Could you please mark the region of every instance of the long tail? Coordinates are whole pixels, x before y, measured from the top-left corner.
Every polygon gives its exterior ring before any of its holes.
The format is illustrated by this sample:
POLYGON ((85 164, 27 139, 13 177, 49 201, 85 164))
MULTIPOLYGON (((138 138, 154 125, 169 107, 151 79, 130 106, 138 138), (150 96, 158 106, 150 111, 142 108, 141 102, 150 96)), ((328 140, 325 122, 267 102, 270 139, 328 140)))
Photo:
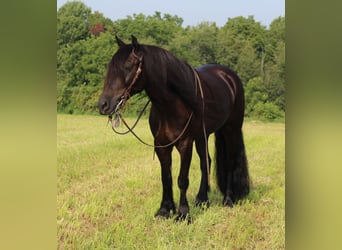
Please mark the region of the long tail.
POLYGON ((242 132, 240 128, 234 130, 226 126, 222 128, 215 133, 216 141, 215 139, 216 153, 216 170, 218 187, 225 197, 230 197, 233 203, 234 202, 247 196, 250 190, 250 179, 248 170, 248 166, 246 157, 245 148, 242 132))

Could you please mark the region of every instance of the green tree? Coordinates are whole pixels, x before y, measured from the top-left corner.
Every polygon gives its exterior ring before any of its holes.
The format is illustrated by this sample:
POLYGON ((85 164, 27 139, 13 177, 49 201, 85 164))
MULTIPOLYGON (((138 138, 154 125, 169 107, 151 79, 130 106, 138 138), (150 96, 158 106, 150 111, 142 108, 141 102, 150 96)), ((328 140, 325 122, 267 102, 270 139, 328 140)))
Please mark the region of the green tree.
POLYGON ((245 114, 248 116, 252 116, 254 113, 255 107, 260 101, 260 103, 264 103, 267 101, 268 97, 265 86, 261 77, 257 77, 252 79, 246 84, 245 91, 245 95, 246 105, 245 114))
POLYGON ((260 24, 260 22, 255 21, 253 16, 248 16, 248 18, 247 18, 241 16, 233 18, 229 18, 225 25, 221 29, 226 32, 230 30, 230 36, 232 36, 232 38, 237 38, 241 40, 248 41, 250 42, 256 51, 260 51, 264 46, 265 42, 264 40, 264 36, 266 29, 266 27, 260 24))
MULTIPOLYGON (((217 61, 230 67, 234 70, 238 71, 238 67, 240 68, 239 73, 247 76, 254 77, 255 74, 246 73, 241 71, 241 62, 247 61, 250 62, 251 58, 255 58, 255 62, 259 65, 262 59, 262 54, 264 50, 265 44, 264 36, 266 31, 266 27, 262 26, 260 23, 255 21, 253 16, 250 16, 247 18, 240 16, 233 18, 229 18, 224 26, 219 30, 218 35, 217 61), (242 56, 244 57, 246 56, 250 58, 241 58, 242 56), (249 56, 248 53, 252 53, 249 56)), ((259 74, 261 73, 259 66, 259 74)), ((244 81, 248 81, 247 77, 244 81)))
POLYGON ((81 112, 89 110, 93 111, 96 107, 96 103, 92 103, 94 104, 93 108, 89 109, 89 105, 86 105, 86 99, 92 99, 91 96, 99 91, 103 85, 103 81, 107 65, 116 49, 115 39, 113 35, 109 33, 102 33, 98 36, 89 38, 86 40, 81 40, 59 51, 58 55, 60 56, 60 65, 57 72, 58 88, 58 98, 59 96, 58 110, 65 110, 67 107, 67 112, 71 112, 74 110, 81 112), (77 97, 75 100, 75 93, 77 93, 77 97), (84 92, 79 92, 81 88, 84 92))
POLYGON ((267 91, 269 96, 269 100, 276 105, 282 110, 285 111, 285 17, 279 17, 274 19, 270 25, 270 27, 265 36, 267 41, 267 46, 265 66, 265 73, 264 82, 267 87, 267 91))
POLYGON ((257 57, 255 50, 252 45, 248 40, 242 47, 235 66, 236 67, 236 71, 242 81, 242 82, 245 86, 249 80, 258 76, 260 76, 260 61, 257 57))
POLYGON ((177 16, 172 16, 168 14, 164 14, 162 17, 160 12, 155 12, 154 16, 146 16, 143 14, 134 14, 124 19, 121 19, 114 22, 114 29, 115 33, 123 39, 129 40, 132 34, 139 38, 140 41, 151 41, 152 44, 156 44, 160 46, 168 45, 178 31, 180 31, 182 28, 183 19, 177 16))
POLYGON ((150 37, 155 40, 156 44, 163 46, 164 45, 168 45, 170 41, 174 38, 175 34, 180 30, 181 30, 181 26, 183 22, 183 19, 182 19, 177 16, 172 16, 168 14, 165 14, 162 18, 160 12, 155 12, 155 15, 146 17, 146 23, 147 27, 146 34, 149 38, 150 37))
POLYGON ((276 105, 270 101, 266 88, 261 77, 257 77, 250 80, 247 85, 245 89, 246 106, 245 113, 246 117, 251 117, 258 118, 264 120, 271 120, 282 119, 284 116, 284 112, 276 105))
POLYGON ((217 37, 218 29, 215 23, 203 22, 193 27, 188 27, 183 31, 178 33, 168 48, 171 51, 177 56, 189 62, 191 65, 196 66, 209 63, 215 63, 216 59, 217 37))
POLYGON ((58 48, 59 48, 68 44, 71 44, 83 39, 84 39, 88 36, 89 16, 92 10, 83 3, 79 1, 74 1, 72 2, 68 2, 59 8, 57 12, 57 44, 58 48))
POLYGON ((269 42, 273 48, 276 48, 279 41, 281 41, 285 42, 285 17, 278 17, 271 22, 270 27, 266 35, 266 39, 270 40, 269 41, 269 42))
POLYGON ((269 96, 269 100, 276 105, 282 110, 285 111, 285 43, 280 40, 277 45, 276 49, 274 51, 273 60, 267 63, 266 67, 265 76, 265 84, 267 87, 267 91, 269 96))

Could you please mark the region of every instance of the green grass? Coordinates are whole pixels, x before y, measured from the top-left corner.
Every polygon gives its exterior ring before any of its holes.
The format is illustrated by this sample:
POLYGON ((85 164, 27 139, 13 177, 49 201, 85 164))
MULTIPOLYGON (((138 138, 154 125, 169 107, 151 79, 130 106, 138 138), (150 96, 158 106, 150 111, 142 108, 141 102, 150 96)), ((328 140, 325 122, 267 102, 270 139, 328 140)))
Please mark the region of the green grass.
MULTIPOLYGON (((194 153, 190 171, 188 197, 193 224, 188 225, 184 223, 176 223, 171 219, 157 219, 153 216, 159 207, 161 199, 161 180, 158 158, 153 159, 153 149, 142 145, 131 135, 121 136, 114 134, 107 123, 106 117, 94 116, 57 115, 57 227, 58 249, 285 249, 285 127, 283 123, 269 123, 250 121, 246 122, 243 128, 252 184, 251 194, 245 200, 231 209, 221 206, 222 196, 217 189, 214 171, 211 176, 210 208, 205 210, 193 206, 200 182, 199 157, 194 153)), ((179 157, 175 149, 173 155, 174 198, 178 205, 179 193, 176 180, 179 170, 179 157)), ((147 142, 153 142, 147 120, 143 119, 135 130, 147 142)), ((214 158, 214 138, 209 138, 211 157, 214 158)), ((132 119, 127 120, 132 123, 132 119)))

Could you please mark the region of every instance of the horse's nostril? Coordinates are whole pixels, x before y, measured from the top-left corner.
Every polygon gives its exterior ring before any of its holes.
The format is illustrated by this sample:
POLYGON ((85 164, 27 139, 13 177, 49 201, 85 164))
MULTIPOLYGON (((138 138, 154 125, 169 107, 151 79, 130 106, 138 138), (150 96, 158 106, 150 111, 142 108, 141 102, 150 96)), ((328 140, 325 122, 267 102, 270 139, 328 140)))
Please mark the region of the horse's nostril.
POLYGON ((100 113, 103 114, 107 111, 108 107, 108 102, 105 100, 101 100, 103 101, 99 101, 98 105, 100 113))
POLYGON ((102 108, 105 109, 109 106, 108 105, 106 101, 105 100, 102 104, 102 108))

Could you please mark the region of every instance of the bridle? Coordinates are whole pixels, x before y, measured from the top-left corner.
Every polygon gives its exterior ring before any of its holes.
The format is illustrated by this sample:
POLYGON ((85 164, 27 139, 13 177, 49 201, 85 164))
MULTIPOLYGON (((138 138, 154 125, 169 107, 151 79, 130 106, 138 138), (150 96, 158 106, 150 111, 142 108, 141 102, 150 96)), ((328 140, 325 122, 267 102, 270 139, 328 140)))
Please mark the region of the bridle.
POLYGON ((136 82, 142 71, 142 66, 143 56, 141 56, 139 57, 135 52, 133 48, 132 53, 132 54, 137 60, 138 58, 139 63, 138 67, 133 78, 131 82, 124 92, 119 102, 116 106, 114 110, 110 115, 110 117, 114 114, 116 114, 121 109, 125 106, 126 102, 130 97, 130 93, 133 86, 136 82))

